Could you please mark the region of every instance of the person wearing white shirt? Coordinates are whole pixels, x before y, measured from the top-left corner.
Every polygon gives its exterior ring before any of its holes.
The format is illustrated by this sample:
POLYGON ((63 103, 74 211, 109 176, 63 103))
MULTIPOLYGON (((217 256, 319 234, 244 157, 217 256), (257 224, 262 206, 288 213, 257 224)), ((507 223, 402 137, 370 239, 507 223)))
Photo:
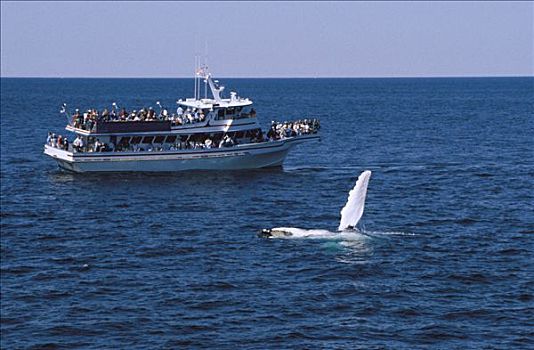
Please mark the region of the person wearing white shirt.
POLYGON ((83 139, 79 136, 77 136, 73 142, 72 143, 72 144, 77 152, 81 152, 83 148, 83 139))
POLYGON ((99 152, 101 148, 102 144, 99 140, 100 139, 97 139, 94 144, 94 152, 99 152))

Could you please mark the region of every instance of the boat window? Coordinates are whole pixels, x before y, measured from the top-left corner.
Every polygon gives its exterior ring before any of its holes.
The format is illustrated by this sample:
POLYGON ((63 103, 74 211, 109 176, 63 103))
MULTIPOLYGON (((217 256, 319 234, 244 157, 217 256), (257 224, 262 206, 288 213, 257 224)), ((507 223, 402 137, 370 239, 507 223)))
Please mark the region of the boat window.
POLYGON ((242 131, 238 131, 237 133, 236 131, 235 138, 243 138, 244 136, 244 132, 242 131))
POLYGON ((242 118, 248 118, 250 115, 250 109, 248 107, 244 107, 246 108, 243 108, 240 116, 242 118))
POLYGON ((130 137, 122 137, 120 140, 119 144, 125 145, 128 144, 128 143, 130 139, 130 137))
POLYGON ((176 140, 177 136, 175 135, 169 135, 171 136, 167 136, 166 141, 166 143, 174 143, 176 140))
POLYGON ((137 136, 134 137, 133 136, 130 142, 132 144, 139 144, 142 138, 143 137, 137 136))
POLYGON ((152 136, 147 136, 143 139, 142 143, 149 144, 147 143, 152 143, 152 140, 155 138, 152 136))
POLYGON ((219 109, 217 113, 217 115, 219 119, 223 119, 225 115, 224 109, 219 109))
POLYGON ((162 143, 164 141, 165 137, 166 136, 156 136, 154 140, 154 143, 162 143))

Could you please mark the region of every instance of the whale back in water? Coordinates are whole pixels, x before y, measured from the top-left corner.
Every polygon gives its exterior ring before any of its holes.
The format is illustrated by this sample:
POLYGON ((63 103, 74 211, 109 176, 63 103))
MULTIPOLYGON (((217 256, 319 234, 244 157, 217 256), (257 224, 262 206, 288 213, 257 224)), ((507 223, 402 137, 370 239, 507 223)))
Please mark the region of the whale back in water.
POLYGON ((317 229, 305 229, 293 227, 276 227, 271 229, 263 229, 259 234, 260 237, 267 238, 289 238, 287 237, 296 238, 319 238, 324 237, 329 238, 336 234, 327 230, 317 229))
POLYGON ((350 191, 346 205, 341 209, 341 218, 338 230, 342 231, 352 227, 353 229, 357 225, 363 214, 367 190, 368 185, 371 174, 371 171, 365 170, 358 178, 355 187, 350 191))

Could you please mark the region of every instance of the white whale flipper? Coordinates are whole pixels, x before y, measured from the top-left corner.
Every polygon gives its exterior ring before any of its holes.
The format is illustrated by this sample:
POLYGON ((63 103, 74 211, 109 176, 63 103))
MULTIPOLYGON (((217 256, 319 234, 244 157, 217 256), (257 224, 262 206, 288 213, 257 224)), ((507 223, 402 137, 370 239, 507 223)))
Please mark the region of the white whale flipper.
POLYGON ((355 227, 361 218, 363 214, 367 190, 368 185, 371 174, 371 171, 367 170, 360 174, 354 188, 349 192, 349 196, 346 204, 341 211, 341 218, 338 230, 342 231, 350 227, 355 227))

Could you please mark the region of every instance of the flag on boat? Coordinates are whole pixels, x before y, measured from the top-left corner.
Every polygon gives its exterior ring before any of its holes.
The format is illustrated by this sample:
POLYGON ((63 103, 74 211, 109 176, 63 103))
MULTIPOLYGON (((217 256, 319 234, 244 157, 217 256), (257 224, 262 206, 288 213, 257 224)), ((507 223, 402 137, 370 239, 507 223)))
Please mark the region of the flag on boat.
POLYGON ((203 67, 199 67, 196 71, 196 75, 201 76, 206 75, 207 67, 208 66, 201 66, 203 67))

